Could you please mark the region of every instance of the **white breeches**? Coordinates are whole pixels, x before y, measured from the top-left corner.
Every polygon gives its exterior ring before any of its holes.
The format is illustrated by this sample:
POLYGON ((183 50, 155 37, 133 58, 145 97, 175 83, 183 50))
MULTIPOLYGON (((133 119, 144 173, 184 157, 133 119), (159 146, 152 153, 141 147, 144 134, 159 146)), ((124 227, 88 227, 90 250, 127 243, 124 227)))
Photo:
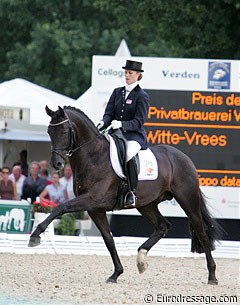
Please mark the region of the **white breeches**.
POLYGON ((136 141, 127 141, 127 145, 126 160, 127 162, 140 151, 141 147, 141 145, 136 141))

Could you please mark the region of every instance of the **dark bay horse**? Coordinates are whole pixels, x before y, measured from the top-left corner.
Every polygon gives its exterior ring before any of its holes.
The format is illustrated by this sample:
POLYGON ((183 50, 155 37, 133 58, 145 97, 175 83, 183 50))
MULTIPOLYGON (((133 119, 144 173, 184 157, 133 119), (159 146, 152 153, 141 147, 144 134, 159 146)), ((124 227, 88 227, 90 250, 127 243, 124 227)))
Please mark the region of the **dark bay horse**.
MULTIPOLYGON (((105 212, 113 210, 116 202, 119 179, 111 167, 109 153, 109 144, 105 137, 101 135, 90 119, 81 110, 68 106, 63 108, 59 107, 57 111, 52 111, 46 105, 46 112, 51 118, 48 129, 52 144, 51 164, 57 171, 63 168, 67 157, 73 170, 74 180, 74 191, 77 197, 55 208, 45 221, 39 224, 30 237, 29 246, 33 247, 40 244, 40 235, 55 218, 66 213, 81 211, 87 211, 90 216, 100 231, 113 260, 114 268, 113 274, 108 278, 107 282, 116 282, 119 275, 123 273, 123 267, 117 253, 105 212)), ((204 197, 200 190, 196 169, 189 157, 177 149, 167 145, 158 145, 151 148, 157 159, 159 170, 158 178, 153 181, 139 181, 137 191, 137 210, 153 225, 154 230, 150 237, 138 249, 137 265, 140 273, 148 267, 145 258, 147 253, 168 231, 170 224, 159 212, 158 204, 162 201, 175 198, 188 217, 190 224, 192 243, 191 251, 200 253, 205 252, 207 263, 209 284, 217 284, 215 273, 216 266, 211 253, 214 248, 214 242, 220 238, 221 228, 218 224, 209 214, 204 197)))

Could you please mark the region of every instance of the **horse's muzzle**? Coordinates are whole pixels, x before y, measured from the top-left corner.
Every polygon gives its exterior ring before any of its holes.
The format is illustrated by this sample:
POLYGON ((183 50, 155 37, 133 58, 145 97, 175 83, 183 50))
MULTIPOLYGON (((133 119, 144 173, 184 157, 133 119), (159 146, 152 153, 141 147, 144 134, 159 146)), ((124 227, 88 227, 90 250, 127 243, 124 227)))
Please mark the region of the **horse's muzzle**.
POLYGON ((60 162, 61 161, 56 162, 56 163, 51 161, 50 163, 53 168, 58 171, 62 170, 64 167, 64 163, 60 162))

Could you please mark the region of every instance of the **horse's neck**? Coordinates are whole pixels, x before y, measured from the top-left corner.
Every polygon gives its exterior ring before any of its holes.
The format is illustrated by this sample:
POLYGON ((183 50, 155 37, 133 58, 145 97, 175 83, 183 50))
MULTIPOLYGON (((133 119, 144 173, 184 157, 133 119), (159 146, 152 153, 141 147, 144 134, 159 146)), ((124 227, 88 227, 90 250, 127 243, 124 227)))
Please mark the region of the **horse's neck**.
POLYGON ((111 166, 109 162, 109 144, 104 137, 95 137, 95 139, 88 144, 77 151, 69 158, 70 164, 73 170, 73 174, 74 180, 77 186, 81 192, 87 190, 89 187, 89 185, 94 185, 95 182, 99 180, 99 175, 105 174, 110 177, 112 172, 111 166))
POLYGON ((79 117, 74 117, 74 121, 73 122, 75 134, 77 142, 77 144, 81 145, 87 142, 87 141, 91 141, 98 137, 98 133, 96 129, 89 119, 89 123, 87 117, 84 117, 84 114, 82 114, 82 118, 79 119, 79 117))
POLYGON ((77 150, 76 151, 72 156, 73 163, 75 167, 78 166, 82 168, 85 164, 94 162, 94 160, 97 160, 104 155, 105 157, 106 162, 108 162, 109 146, 109 142, 103 137, 100 134, 96 135, 95 134, 90 138, 85 139, 85 142, 82 143, 82 145, 79 145, 77 150))

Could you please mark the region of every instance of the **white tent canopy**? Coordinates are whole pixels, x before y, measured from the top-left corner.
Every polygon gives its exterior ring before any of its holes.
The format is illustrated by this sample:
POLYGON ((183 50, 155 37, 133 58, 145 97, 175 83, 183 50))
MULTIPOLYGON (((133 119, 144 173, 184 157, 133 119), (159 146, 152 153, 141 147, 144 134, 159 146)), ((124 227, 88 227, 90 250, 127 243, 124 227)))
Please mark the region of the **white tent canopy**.
POLYGON ((50 142, 50 138, 47 132, 41 131, 22 130, 16 129, 7 129, 5 130, 1 130, 0 133, 0 140, 12 140, 25 141, 44 142, 50 142))
POLYGON ((123 38, 115 54, 115 56, 130 57, 131 57, 131 54, 126 42, 123 38))
POLYGON ((49 118, 45 111, 45 106, 48 105, 51 109, 56 110, 58 106, 71 105, 74 100, 70 98, 30 82, 23 79, 16 78, 12 80, 4 82, 0 84, 0 106, 17 107, 30 108, 30 124, 47 126, 49 122, 49 118))
POLYGON ((23 149, 27 149, 29 156, 29 162, 34 160, 49 159, 50 157, 50 140, 47 129, 50 119, 45 110, 45 106, 47 105, 53 110, 57 110, 58 106, 71 105, 74 100, 25 80, 17 78, 12 80, 4 82, 0 84, 0 109, 1 113, 0 130, 0 166, 6 165, 11 166, 15 160, 19 160, 19 152, 23 149), (20 117, 21 110, 23 114, 22 119, 20 117))

